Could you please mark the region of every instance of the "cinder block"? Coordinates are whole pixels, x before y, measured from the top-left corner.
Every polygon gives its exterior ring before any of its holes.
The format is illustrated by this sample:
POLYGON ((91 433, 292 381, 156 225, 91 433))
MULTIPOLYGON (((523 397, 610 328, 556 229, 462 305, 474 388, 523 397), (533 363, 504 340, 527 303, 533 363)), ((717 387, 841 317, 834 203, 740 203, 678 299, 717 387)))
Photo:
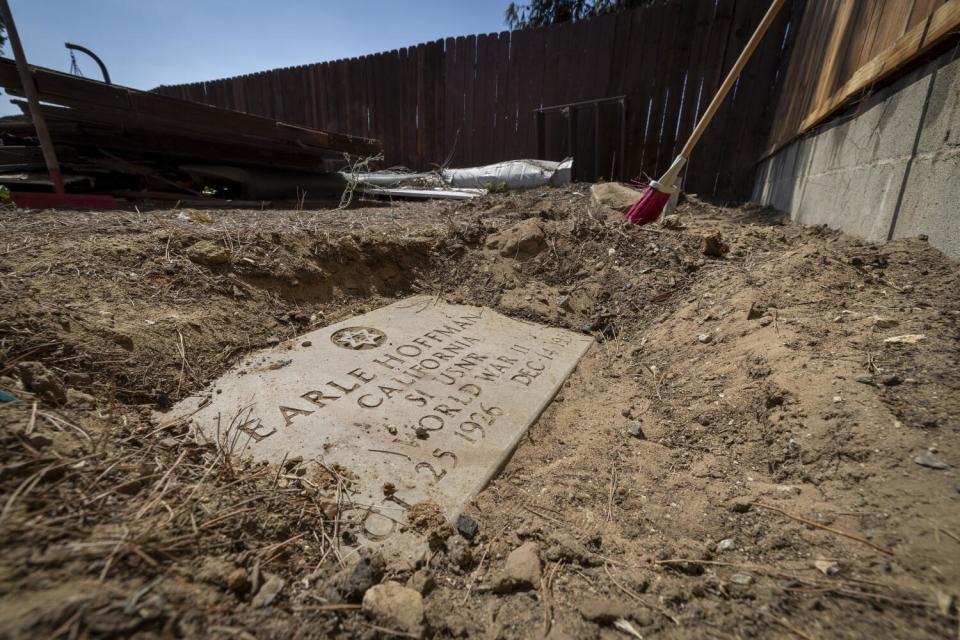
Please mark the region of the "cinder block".
POLYGON ((764 162, 756 180, 756 201, 789 212, 794 220, 806 224, 825 224, 872 241, 885 241, 895 220, 894 238, 927 234, 931 243, 950 255, 960 256, 960 60, 947 60, 952 54, 946 54, 872 97, 860 113, 853 113, 814 134, 798 140, 764 162), (926 112, 921 128, 921 119, 928 96, 926 112))
POLYGON ((960 147, 936 153, 919 155, 914 160, 906 186, 895 229, 894 238, 911 237, 926 233, 931 244, 948 255, 960 256, 960 147))

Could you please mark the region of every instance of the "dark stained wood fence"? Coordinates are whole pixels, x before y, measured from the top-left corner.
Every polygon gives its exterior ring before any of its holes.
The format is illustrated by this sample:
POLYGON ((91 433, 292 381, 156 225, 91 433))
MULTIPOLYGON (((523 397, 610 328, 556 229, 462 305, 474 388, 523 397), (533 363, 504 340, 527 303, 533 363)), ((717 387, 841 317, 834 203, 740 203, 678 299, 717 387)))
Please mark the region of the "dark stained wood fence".
MULTIPOLYGON (((226 79, 157 88, 156 92, 326 130, 380 139, 384 142, 386 164, 426 170, 450 158, 450 166, 468 166, 537 155, 536 109, 625 95, 626 117, 623 122, 615 105, 586 105, 544 115, 545 155, 558 160, 572 147, 577 177, 587 179, 658 176, 672 161, 768 6, 767 0, 659 0, 638 9, 588 20, 535 29, 453 38, 357 58, 272 70, 226 79), (569 127, 569 113, 575 113, 576 127, 569 127)), ((686 176, 687 192, 740 199, 749 193, 755 163, 768 144, 778 82, 791 40, 788 27, 793 10, 790 2, 767 35, 691 159, 686 176)))

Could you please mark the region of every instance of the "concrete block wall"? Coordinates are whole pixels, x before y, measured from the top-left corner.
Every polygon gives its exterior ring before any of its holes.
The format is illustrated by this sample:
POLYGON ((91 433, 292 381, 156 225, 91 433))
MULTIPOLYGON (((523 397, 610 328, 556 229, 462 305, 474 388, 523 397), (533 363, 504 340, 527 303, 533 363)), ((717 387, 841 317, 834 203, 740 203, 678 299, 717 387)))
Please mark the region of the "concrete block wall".
POLYGON ((790 213, 793 220, 805 224, 823 224, 874 241, 927 234, 931 243, 947 254, 960 258, 960 54, 954 49, 867 99, 851 113, 788 145, 760 164, 755 178, 753 200, 790 213))

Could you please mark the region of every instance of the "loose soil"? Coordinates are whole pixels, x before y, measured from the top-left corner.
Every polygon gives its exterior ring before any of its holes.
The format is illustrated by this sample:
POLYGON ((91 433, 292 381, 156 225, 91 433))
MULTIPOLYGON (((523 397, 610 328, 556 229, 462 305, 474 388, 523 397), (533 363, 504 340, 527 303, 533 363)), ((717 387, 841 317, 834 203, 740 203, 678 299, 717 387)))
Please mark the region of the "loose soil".
POLYGON ((669 225, 641 228, 622 224, 619 214, 591 206, 588 187, 576 185, 470 202, 381 205, 338 211, 0 212, 0 390, 15 400, 0 403, 0 536, 0 637, 374 638, 411 635, 382 625, 359 609, 363 589, 383 579, 405 583, 424 593, 424 636, 499 638, 762 638, 957 637, 960 562, 960 265, 917 238, 875 246, 831 230, 798 226, 769 210, 685 202, 669 225), (489 305, 504 314, 593 334, 598 340, 495 481, 466 510, 480 530, 471 542, 450 528, 430 526, 433 550, 422 566, 381 566, 375 557, 361 561, 337 517, 337 493, 349 488, 349 469, 330 477, 314 461, 290 458, 281 469, 236 458, 226 442, 197 442, 185 426, 156 421, 155 412, 200 389, 250 352, 414 293, 431 293, 453 302, 489 305), (511 551, 533 541, 543 566, 540 584, 505 593, 495 586, 511 551))

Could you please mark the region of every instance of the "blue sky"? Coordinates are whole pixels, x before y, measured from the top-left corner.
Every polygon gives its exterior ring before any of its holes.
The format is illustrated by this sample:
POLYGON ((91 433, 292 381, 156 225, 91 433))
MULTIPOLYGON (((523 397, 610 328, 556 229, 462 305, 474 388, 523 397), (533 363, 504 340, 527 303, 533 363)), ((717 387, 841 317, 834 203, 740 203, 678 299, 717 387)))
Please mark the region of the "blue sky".
MULTIPOLYGON (((273 68, 349 57, 391 49, 450 36, 503 31, 503 15, 507 0, 142 0, 9 0, 30 63, 65 71, 71 66, 64 42, 73 42, 91 48, 105 61, 114 83, 147 90, 161 84, 172 84, 224 77, 273 68)), ((80 53, 76 56, 85 76, 100 78, 96 65, 80 53)), ((8 44, 3 55, 12 55, 8 44)))

